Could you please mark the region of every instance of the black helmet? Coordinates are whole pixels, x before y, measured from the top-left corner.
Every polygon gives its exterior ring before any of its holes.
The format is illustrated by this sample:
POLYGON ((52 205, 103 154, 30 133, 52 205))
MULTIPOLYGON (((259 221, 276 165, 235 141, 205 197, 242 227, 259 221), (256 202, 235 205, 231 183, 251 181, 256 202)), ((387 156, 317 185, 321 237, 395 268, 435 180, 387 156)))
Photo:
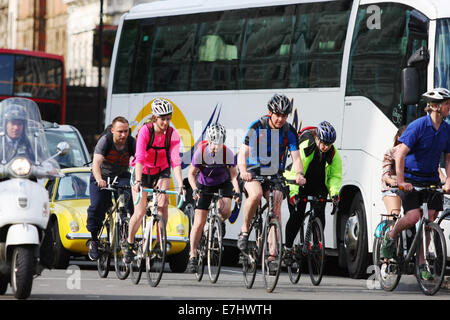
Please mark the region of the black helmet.
POLYGON ((282 94, 275 94, 270 100, 268 103, 268 109, 273 113, 277 114, 288 115, 292 112, 293 106, 293 101, 291 100, 286 96, 282 94))

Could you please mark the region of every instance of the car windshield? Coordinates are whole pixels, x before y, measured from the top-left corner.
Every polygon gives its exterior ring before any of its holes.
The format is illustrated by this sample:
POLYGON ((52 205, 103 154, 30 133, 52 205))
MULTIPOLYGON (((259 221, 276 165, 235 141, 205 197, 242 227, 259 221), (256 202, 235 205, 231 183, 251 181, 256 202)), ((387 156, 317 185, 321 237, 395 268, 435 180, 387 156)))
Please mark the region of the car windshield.
POLYGON ((56 157, 56 159, 62 168, 73 167, 80 167, 85 165, 89 161, 86 157, 82 146, 78 136, 75 131, 55 131, 47 129, 46 131, 46 137, 48 142, 49 148, 51 154, 56 154, 56 148, 59 142, 64 141, 68 143, 71 147, 70 152, 64 156, 60 156, 56 157))
MULTIPOLYGON (((434 87, 449 88, 450 82, 450 17, 445 19, 440 19, 437 21, 436 32, 436 41, 435 60, 435 64, 434 87)), ((447 116, 447 122, 450 122, 450 118, 447 116)))
POLYGON ((89 199, 89 184, 90 172, 77 172, 75 173, 66 173, 64 177, 61 178, 58 185, 58 189, 56 195, 55 200, 68 200, 85 199, 89 199))
POLYGON ((0 123, 0 157, 3 164, 8 163, 18 157, 22 157, 26 158, 36 165, 45 165, 48 169, 55 168, 60 168, 55 160, 47 160, 50 158, 48 150, 46 138, 41 120, 39 109, 36 103, 31 100, 24 98, 9 98, 4 100, 0 104, 0 112, 1 116, 0 123))

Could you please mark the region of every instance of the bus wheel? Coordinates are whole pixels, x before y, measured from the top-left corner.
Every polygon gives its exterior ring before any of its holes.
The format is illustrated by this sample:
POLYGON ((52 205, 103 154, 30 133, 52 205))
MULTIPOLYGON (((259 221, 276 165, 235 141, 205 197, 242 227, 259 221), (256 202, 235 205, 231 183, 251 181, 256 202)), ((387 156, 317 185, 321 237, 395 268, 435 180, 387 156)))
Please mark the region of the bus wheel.
POLYGON ((368 249, 367 228, 364 204, 361 194, 358 192, 353 199, 350 208, 348 217, 345 223, 344 240, 344 246, 346 259, 347 269, 350 277, 355 278, 360 278, 366 275, 366 269, 368 261, 368 249))

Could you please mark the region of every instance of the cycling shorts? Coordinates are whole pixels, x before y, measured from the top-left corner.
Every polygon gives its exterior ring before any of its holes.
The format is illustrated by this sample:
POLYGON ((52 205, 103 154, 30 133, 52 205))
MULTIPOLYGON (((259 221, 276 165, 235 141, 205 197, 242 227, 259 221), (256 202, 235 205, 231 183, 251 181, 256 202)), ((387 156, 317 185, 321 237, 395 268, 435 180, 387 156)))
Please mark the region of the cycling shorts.
POLYGON ((222 193, 225 198, 232 198, 233 196, 233 187, 232 183, 229 180, 215 186, 207 186, 200 184, 198 184, 198 188, 200 192, 200 197, 196 205, 196 209, 207 210, 208 210, 212 200, 212 196, 201 193, 201 191, 208 193, 216 193, 221 189, 222 189, 222 193))
POLYGON ((153 175, 147 174, 142 173, 142 181, 141 183, 142 187, 147 188, 154 188, 158 182, 159 178, 169 178, 170 180, 171 175, 171 171, 170 166, 157 174, 153 175))

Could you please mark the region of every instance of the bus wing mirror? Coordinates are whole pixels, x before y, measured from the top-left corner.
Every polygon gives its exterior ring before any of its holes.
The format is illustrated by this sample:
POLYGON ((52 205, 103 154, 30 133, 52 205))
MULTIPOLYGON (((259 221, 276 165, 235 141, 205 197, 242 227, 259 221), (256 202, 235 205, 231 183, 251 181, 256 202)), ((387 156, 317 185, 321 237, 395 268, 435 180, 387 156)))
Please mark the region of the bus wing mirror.
POLYGON ((401 80, 402 90, 402 105, 413 105, 418 104, 420 99, 419 90, 419 77, 417 69, 414 67, 407 67, 402 70, 402 76, 401 80))

